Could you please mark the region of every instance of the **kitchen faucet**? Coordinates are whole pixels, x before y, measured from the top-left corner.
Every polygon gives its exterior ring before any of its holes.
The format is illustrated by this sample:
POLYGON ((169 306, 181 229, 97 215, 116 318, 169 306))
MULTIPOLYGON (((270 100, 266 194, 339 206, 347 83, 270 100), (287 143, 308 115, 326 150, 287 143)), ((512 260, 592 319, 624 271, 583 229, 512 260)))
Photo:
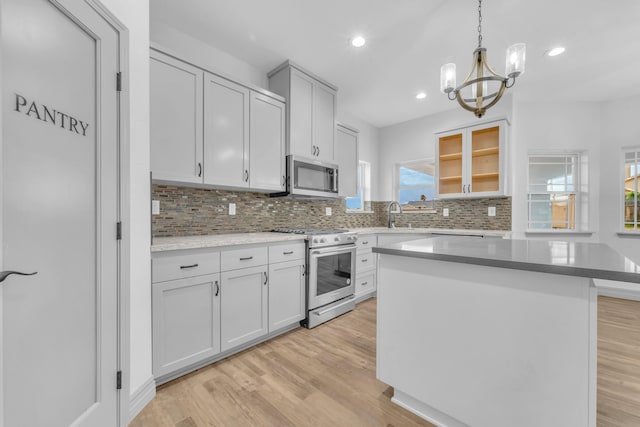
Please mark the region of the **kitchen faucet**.
POLYGON ((393 215, 392 210, 394 206, 395 204, 400 212, 398 213, 402 213, 402 208, 399 202, 397 201, 392 201, 388 206, 388 228, 395 228, 395 218, 393 215))

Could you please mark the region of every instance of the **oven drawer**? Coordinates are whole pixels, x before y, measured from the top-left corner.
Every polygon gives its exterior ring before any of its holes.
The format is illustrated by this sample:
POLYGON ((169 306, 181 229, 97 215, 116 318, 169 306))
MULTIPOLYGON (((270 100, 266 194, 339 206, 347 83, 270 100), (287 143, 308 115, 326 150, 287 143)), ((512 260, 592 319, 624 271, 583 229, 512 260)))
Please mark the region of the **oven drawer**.
POLYGON ((301 242, 283 244, 270 246, 268 250, 269 259, 269 263, 276 263, 289 261, 294 260, 305 259, 305 243, 301 241, 301 242))
POLYGON ((372 252, 357 255, 356 260, 356 272, 357 274, 362 271, 367 270, 374 269, 376 265, 376 254, 372 252))
POLYGON ((363 235, 359 235, 356 244, 359 251, 365 249, 369 249, 373 247, 377 246, 377 235, 375 234, 361 234, 363 235))
POLYGON ((376 290, 376 272, 377 271, 373 270, 368 272, 358 274, 357 277, 355 287, 355 294, 358 295, 376 290))
POLYGON ((221 253, 221 271, 227 271, 263 265, 268 263, 268 247, 253 247, 251 248, 246 248, 231 250, 226 250, 221 253))
POLYGON ((152 260, 152 281, 153 283, 198 276, 220 272, 220 252, 204 251, 190 252, 181 250, 179 254, 167 253, 166 252, 154 254, 152 260))

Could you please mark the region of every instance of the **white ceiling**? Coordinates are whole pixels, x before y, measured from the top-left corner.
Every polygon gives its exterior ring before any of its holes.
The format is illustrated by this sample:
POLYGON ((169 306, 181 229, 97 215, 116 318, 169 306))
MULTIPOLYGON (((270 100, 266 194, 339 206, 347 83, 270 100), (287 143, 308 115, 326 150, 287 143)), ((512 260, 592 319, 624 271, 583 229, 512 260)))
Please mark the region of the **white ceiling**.
MULTIPOLYGON (((158 20, 241 59, 266 73, 285 60, 290 59, 339 87, 339 107, 379 128, 458 106, 439 91, 439 71, 442 64, 454 61, 457 65, 458 82, 462 81, 470 69, 473 51, 477 44, 477 0, 150 0, 151 20, 158 20), (362 34, 368 41, 362 49, 353 48, 348 41, 356 34, 362 34), (423 90, 429 95, 423 100, 415 100, 415 93, 423 90)), ((483 45, 487 50, 489 64, 499 73, 504 73, 505 49, 512 44, 520 41, 527 44, 526 72, 509 91, 523 101, 604 101, 640 94, 640 0, 483 0, 483 45), (543 52, 558 44, 567 47, 566 54, 553 58, 545 57, 543 52)))

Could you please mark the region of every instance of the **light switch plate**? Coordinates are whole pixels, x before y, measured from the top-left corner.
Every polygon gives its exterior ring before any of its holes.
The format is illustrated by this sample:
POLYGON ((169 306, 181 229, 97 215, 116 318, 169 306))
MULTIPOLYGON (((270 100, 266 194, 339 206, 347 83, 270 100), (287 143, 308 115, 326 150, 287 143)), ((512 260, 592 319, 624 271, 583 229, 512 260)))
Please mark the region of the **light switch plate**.
POLYGON ((325 211, 326 216, 331 216, 332 214, 332 209, 331 207, 327 207, 326 206, 325 211))
POLYGON ((229 203, 229 215, 236 215, 236 204, 234 203, 229 203))
POLYGON ((443 208, 443 216, 448 217, 449 215, 449 208, 443 208))
POLYGON ((488 207, 488 216, 493 217, 497 216, 496 215, 496 207, 495 207, 491 206, 493 207, 488 207))
POLYGON ((152 215, 159 215, 160 213, 160 201, 158 200, 152 200, 152 215))

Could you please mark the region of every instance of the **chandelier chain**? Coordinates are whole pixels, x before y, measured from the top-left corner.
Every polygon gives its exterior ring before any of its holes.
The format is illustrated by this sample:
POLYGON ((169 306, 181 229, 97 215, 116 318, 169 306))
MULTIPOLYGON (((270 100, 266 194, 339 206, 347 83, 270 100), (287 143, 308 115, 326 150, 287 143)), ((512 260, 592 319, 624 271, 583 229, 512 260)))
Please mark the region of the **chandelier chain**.
POLYGON ((481 35, 482 27, 482 17, 481 8, 482 0, 479 0, 478 11, 478 48, 480 48, 482 43, 482 33, 481 35))

